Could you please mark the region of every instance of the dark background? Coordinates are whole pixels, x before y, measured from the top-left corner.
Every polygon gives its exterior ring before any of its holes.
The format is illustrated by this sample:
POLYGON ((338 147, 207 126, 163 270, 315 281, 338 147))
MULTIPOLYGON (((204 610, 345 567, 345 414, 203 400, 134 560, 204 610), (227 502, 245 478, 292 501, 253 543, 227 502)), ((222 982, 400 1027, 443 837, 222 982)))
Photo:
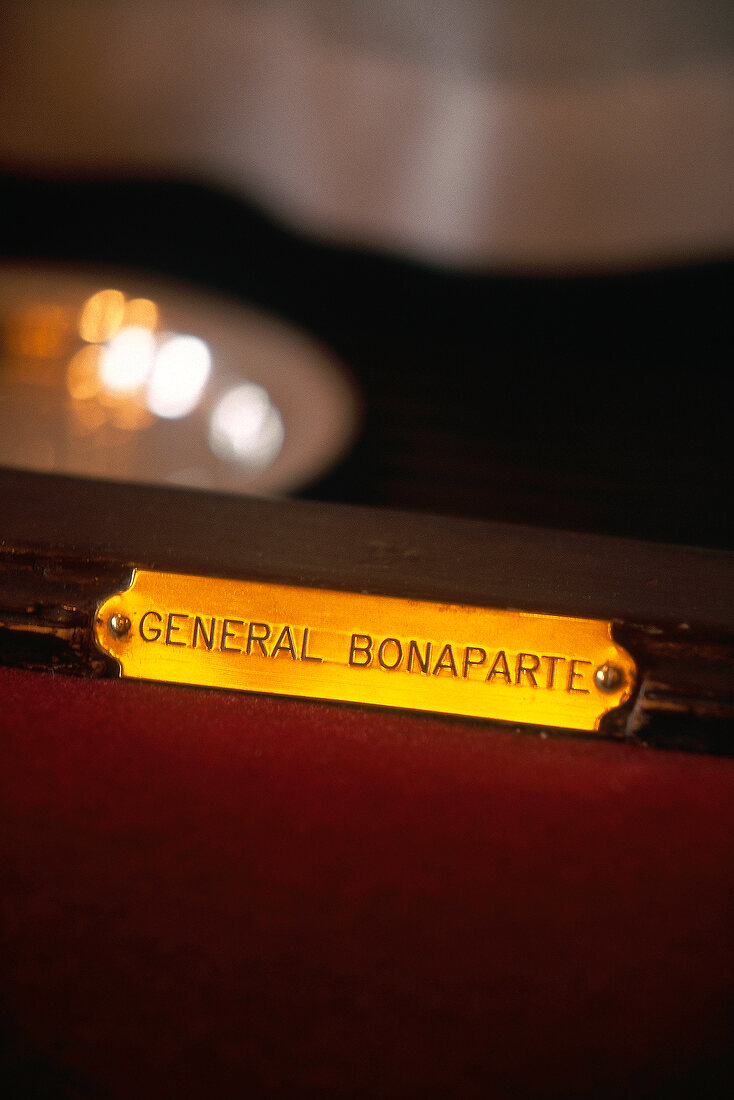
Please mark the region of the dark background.
POLYGON ((246 202, 191 180, 36 178, 7 175, 0 179, 0 204, 5 221, 0 247, 6 258, 123 265, 173 277, 267 308, 322 339, 347 363, 365 398, 363 429, 352 451, 336 468, 301 494, 315 499, 368 504, 726 548, 734 545, 730 482, 734 263, 731 258, 595 275, 457 272, 353 248, 325 244, 289 231, 246 202))

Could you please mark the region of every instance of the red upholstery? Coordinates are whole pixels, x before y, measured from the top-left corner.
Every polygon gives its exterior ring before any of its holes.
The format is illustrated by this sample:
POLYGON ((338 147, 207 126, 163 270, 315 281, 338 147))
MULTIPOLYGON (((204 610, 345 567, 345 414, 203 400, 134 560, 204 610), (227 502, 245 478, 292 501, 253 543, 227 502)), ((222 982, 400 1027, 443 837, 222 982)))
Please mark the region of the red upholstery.
POLYGON ((7 1060, 16 1095, 135 1097, 344 1096, 545 1097, 726 1095, 730 1070, 733 903, 734 762, 567 737, 551 738, 430 717, 129 682, 94 682, 0 669, 3 801, 2 858, 7 1060))

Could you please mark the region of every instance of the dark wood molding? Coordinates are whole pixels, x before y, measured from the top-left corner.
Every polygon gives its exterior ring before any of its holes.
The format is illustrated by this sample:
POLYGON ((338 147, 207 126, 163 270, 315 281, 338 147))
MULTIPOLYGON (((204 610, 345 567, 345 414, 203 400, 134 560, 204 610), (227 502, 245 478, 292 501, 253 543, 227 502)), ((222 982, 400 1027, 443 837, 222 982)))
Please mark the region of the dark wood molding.
POLYGON ((731 751, 734 739, 734 555, 725 552, 515 526, 299 501, 262 500, 2 470, 0 474, 0 661, 98 676, 115 672, 93 645, 91 625, 98 601, 125 586, 132 566, 213 575, 614 620, 616 640, 631 651, 641 672, 634 698, 624 711, 610 715, 604 732, 663 745, 731 751))

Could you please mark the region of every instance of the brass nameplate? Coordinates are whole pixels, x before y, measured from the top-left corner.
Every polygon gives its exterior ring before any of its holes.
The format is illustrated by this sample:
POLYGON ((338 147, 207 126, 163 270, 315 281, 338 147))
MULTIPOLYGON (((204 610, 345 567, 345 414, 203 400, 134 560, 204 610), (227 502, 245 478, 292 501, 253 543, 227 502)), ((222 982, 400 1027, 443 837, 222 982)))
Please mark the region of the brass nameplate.
POLYGON ((445 604, 345 592, 153 572, 136 569, 130 588, 104 601, 98 609, 95 630, 99 647, 118 661, 124 677, 396 707, 588 731, 596 730, 604 714, 628 699, 635 679, 635 665, 629 654, 611 641, 611 624, 605 621, 445 604))

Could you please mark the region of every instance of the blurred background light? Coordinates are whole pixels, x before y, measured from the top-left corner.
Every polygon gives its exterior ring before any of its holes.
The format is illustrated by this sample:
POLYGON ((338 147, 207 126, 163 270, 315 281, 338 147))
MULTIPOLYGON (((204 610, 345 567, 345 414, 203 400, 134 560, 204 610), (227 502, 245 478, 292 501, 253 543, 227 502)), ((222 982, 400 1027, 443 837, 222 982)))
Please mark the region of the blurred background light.
POLYGON ((158 306, 152 300, 145 298, 134 298, 125 302, 123 313, 123 326, 136 326, 146 328, 152 332, 156 330, 159 318, 158 306))
POLYGON ((209 440, 213 452, 220 458, 256 467, 268 465, 273 461, 281 449, 284 438, 284 425, 278 409, 274 406, 266 389, 254 383, 246 383, 228 390, 215 406, 210 419, 209 440))
POLYGON ((125 311, 125 296, 121 291, 114 289, 106 289, 97 292, 87 299, 82 308, 79 323, 79 333, 82 339, 90 343, 101 343, 107 341, 119 330, 123 323, 125 311))
POLYGON ((335 461, 353 435, 356 418, 355 393, 340 367, 318 344, 264 312, 143 276, 98 276, 92 283, 89 272, 6 264, 0 265, 0 465, 135 482, 182 484, 219 491, 271 494, 296 490, 335 461))
POLYGON ((211 355, 207 344, 197 337, 185 335, 171 335, 164 339, 156 354, 147 388, 147 408, 161 418, 174 419, 186 416, 198 405, 211 372, 211 355))
POLYGON ((101 383, 100 376, 100 361, 102 350, 99 345, 87 344, 80 348, 74 355, 70 361, 66 372, 66 386, 71 397, 79 401, 91 399, 98 395, 101 383))
POLYGON ((152 369, 156 346, 155 338, 149 330, 138 326, 120 329, 102 352, 100 363, 100 377, 104 387, 113 394, 132 394, 144 385, 152 369))
POLYGON ((11 312, 5 324, 5 342, 8 352, 12 355, 24 358, 52 359, 64 354, 69 346, 72 333, 72 326, 68 311, 57 304, 34 303, 11 312))

